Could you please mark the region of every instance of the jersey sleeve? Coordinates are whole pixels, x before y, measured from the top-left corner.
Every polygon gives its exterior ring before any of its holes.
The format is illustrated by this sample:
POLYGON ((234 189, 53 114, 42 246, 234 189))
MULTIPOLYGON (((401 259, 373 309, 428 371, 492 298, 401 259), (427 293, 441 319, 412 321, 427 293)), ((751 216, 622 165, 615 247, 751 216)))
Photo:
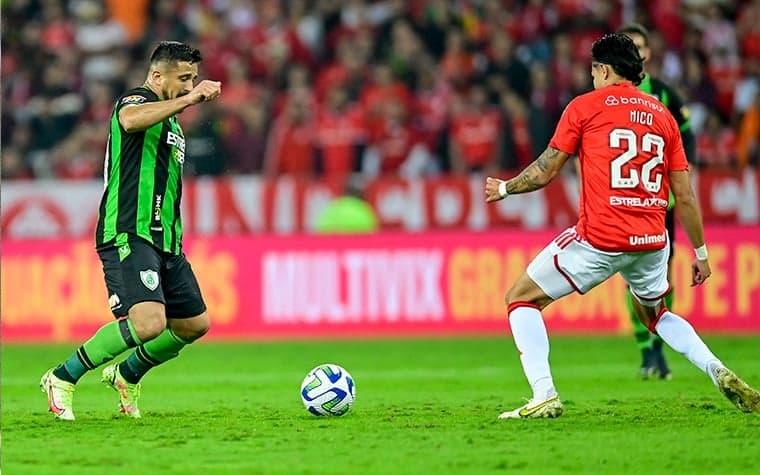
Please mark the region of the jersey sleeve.
POLYGON ((155 95, 149 91, 139 88, 129 91, 121 96, 116 103, 115 110, 117 114, 125 107, 132 105, 137 105, 155 101, 155 95))
POLYGON ((550 147, 572 155, 576 153, 580 142, 582 127, 582 115, 581 106, 577 98, 568 104, 562 114, 554 134, 549 143, 550 147))

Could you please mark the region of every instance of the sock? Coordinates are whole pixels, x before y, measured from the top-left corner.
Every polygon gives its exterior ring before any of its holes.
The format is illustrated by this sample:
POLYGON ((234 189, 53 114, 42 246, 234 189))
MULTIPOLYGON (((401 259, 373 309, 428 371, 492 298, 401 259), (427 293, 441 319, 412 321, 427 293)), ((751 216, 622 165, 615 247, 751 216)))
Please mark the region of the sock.
POLYGON ((655 322, 655 330, 670 347, 683 355, 696 366, 710 376, 714 384, 716 383, 713 372, 715 368, 724 366, 719 359, 713 354, 697 334, 691 325, 681 317, 669 311, 665 310, 655 322))
POLYGON ((638 347, 643 353, 647 350, 651 349, 655 338, 646 326, 641 322, 636 313, 633 300, 634 298, 629 289, 626 295, 626 302, 630 320, 634 331, 634 336, 638 347))
POLYGON ((54 369, 53 373, 56 377, 75 384, 85 373, 113 359, 127 349, 139 345, 140 341, 131 321, 125 317, 104 325, 100 329, 63 363, 54 369))
POLYGON ((179 337, 170 329, 166 329, 159 336, 136 348, 118 367, 120 373, 129 383, 136 384, 149 370, 178 356, 180 350, 185 346, 190 343, 183 340, 179 337))
POLYGON ((554 396, 556 392, 550 370, 548 358, 549 354, 549 341, 541 313, 536 307, 528 306, 524 303, 514 303, 509 305, 508 317, 514 340, 520 354, 520 358, 524 372, 533 391, 533 398, 541 400, 554 396))
MULTIPOLYGON (((670 291, 664 298, 665 305, 668 310, 671 311, 673 310, 674 297, 675 293, 673 288, 671 287, 670 291)), ((654 343, 653 347, 657 345, 658 342, 661 347, 662 343, 662 338, 658 335, 654 334, 653 337, 653 343, 654 343)))

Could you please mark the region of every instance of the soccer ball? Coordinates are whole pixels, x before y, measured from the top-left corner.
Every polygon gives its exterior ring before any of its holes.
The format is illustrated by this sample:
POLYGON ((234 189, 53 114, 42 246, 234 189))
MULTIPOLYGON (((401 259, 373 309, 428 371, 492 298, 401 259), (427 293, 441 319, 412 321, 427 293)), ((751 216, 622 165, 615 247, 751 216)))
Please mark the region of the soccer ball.
POLYGON ((341 416, 349 412, 355 400, 355 386, 352 376, 343 368, 334 364, 322 364, 311 370, 306 376, 301 385, 301 398, 307 410, 314 415, 321 416, 325 415, 334 416, 341 416))

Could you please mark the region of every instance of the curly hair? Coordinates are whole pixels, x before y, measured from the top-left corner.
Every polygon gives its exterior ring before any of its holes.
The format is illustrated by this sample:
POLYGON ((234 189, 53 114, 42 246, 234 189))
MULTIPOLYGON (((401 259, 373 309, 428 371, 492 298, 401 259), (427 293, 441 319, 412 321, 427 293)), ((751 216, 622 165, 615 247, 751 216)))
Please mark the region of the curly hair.
POLYGON ((615 72, 624 78, 631 81, 636 85, 640 84, 643 78, 643 60, 640 55, 637 48, 631 39, 627 35, 619 33, 614 33, 606 35, 593 43, 591 54, 594 61, 611 66, 615 72))

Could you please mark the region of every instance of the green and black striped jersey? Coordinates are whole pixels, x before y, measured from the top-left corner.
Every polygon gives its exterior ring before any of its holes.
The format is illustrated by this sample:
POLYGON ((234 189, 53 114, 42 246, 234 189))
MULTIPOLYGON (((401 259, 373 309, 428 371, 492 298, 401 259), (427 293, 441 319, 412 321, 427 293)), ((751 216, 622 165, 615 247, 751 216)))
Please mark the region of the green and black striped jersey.
POLYGON ((180 213, 180 203, 182 191, 182 171, 185 155, 185 141, 183 133, 175 115, 142 131, 131 133, 125 132, 118 119, 119 112, 124 106, 159 101, 158 95, 146 87, 138 87, 122 95, 115 104, 111 118, 104 170, 105 190, 101 201, 96 234, 97 248, 123 244, 135 237, 147 240, 159 249, 174 254, 181 254, 182 224, 180 213))
POLYGON ((646 73, 644 78, 638 87, 638 89, 645 93, 655 97, 670 111, 677 123, 681 132, 682 140, 687 159, 691 163, 696 163, 696 140, 692 131, 690 122, 688 109, 676 91, 672 88, 662 81, 646 73))

